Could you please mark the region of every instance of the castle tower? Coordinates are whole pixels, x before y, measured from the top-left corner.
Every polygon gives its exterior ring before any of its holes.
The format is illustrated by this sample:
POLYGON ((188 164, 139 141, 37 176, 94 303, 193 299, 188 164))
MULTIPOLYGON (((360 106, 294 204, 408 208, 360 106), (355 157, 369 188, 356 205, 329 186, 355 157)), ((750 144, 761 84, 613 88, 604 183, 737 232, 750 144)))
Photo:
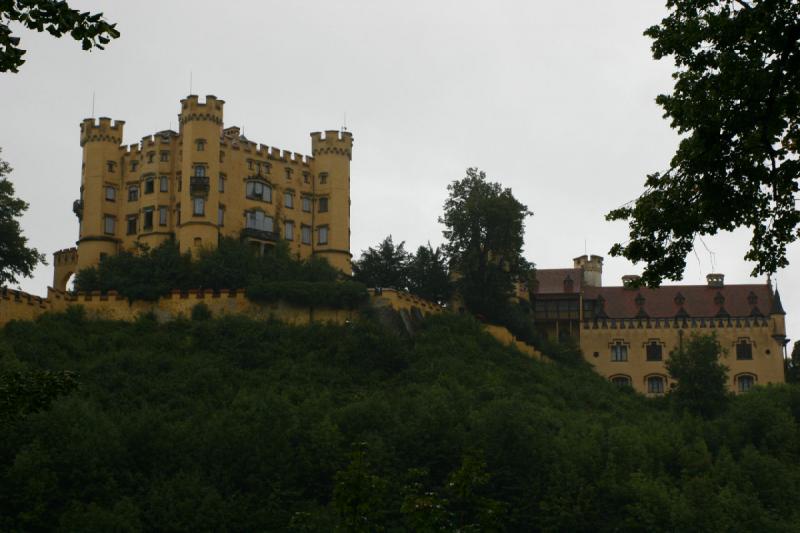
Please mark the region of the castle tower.
POLYGON ((317 132, 311 133, 312 143, 312 153, 314 157, 314 182, 313 245, 314 254, 325 258, 333 266, 348 274, 352 273, 350 247, 350 163, 352 156, 353 137, 350 132, 333 130, 327 130, 324 134, 317 132))
POLYGON ((223 101, 212 95, 207 95, 205 101, 201 103, 197 95, 191 95, 181 101, 181 111, 179 115, 180 132, 182 139, 181 183, 179 221, 176 227, 176 236, 179 243, 181 252, 194 251, 202 247, 216 247, 219 239, 218 212, 219 206, 219 192, 215 185, 220 172, 220 140, 223 124, 223 101))
POLYGON ((586 255, 574 258, 574 268, 580 268, 583 272, 583 285, 591 287, 602 287, 602 272, 603 260, 602 256, 586 255))
POLYGON ((120 155, 123 132, 124 121, 118 120, 113 123, 110 118, 102 117, 96 122, 93 118, 83 120, 81 124, 80 143, 83 149, 80 198, 74 202, 73 208, 80 221, 78 247, 77 270, 95 265, 106 255, 117 254, 122 229, 118 209, 119 202, 106 200, 106 187, 114 187, 117 191, 122 181, 122 169, 120 163, 120 155))

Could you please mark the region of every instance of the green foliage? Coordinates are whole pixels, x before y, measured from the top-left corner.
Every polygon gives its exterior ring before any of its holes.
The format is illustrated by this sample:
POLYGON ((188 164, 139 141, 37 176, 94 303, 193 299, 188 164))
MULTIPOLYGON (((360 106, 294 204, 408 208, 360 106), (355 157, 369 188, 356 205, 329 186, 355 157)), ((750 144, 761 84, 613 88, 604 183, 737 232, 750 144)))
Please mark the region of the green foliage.
POLYGON ((795 501, 800 485, 800 388, 793 386, 760 387, 730 400, 729 408, 714 419, 703 419, 619 389, 584 366, 537 362, 499 344, 467 316, 440 316, 427 319, 414 339, 399 338, 371 322, 296 327, 238 316, 160 323, 145 317, 134 323, 86 320, 75 309, 68 314, 49 314, 34 322, 13 321, 0 332, 0 371, 80 372, 81 390, 54 399, 50 407, 3 427, 0 452, 0 530, 212 531, 796 531, 800 525, 800 512, 795 501))
POLYGON ((404 248, 405 242, 395 245, 390 234, 374 248, 370 247, 362 253, 360 259, 352 262, 354 279, 370 287, 394 288, 405 291, 409 286, 408 275, 408 265, 410 258, 409 254, 404 248))
POLYGON ((452 270, 459 273, 457 288, 470 311, 490 318, 502 314, 512 294, 514 280, 528 275, 531 265, 521 256, 524 242, 524 219, 533 214, 514 197, 510 189, 503 189, 499 183, 487 182, 485 173, 475 168, 468 168, 465 178, 453 182, 448 186, 449 196, 445 202, 443 215, 440 220, 446 227, 443 233, 447 241, 444 247, 452 270))
MULTIPOLYGON (((14 197, 14 185, 5 177, 13 171, 8 163, 0 158, 0 285, 4 285, 17 282, 19 276, 30 277, 34 269, 40 262, 45 263, 44 255, 39 253, 36 249, 27 247, 27 238, 23 236, 18 219, 28 208, 28 204, 22 200, 14 197)), ((2 24, 0 24, 0 46, 2 46, 2 24)), ((0 66, 2 56, 0 52, 0 66)))
POLYGON ((191 319, 194 321, 203 321, 212 318, 212 313, 208 306, 203 302, 201 302, 192 307, 191 314, 191 319))
POLYGON ((677 66, 673 93, 656 98, 674 127, 683 137, 667 171, 650 174, 645 183, 646 190, 634 203, 608 213, 607 219, 629 221, 630 241, 613 246, 611 254, 646 263, 641 282, 657 286, 663 278, 679 280, 685 268, 685 260, 697 237, 746 226, 752 230, 752 239, 745 259, 755 262, 754 274, 773 272, 787 265, 786 246, 797 239, 800 217, 795 198, 798 191, 800 123, 800 3, 794 0, 668 0, 669 15, 644 33, 653 39, 652 51, 655 59, 672 57, 677 66))
POLYGON ((18 72, 18 68, 26 61, 22 58, 26 51, 19 47, 20 39, 12 35, 11 26, 17 24, 39 32, 46 31, 56 38, 67 34, 81 44, 84 51, 94 48, 101 49, 113 39, 118 38, 120 34, 115 25, 104 21, 102 13, 93 14, 72 9, 66 1, 38 0, 7 0, 0 3, 0 72, 18 72))
POLYGON ((443 252, 439 247, 433 249, 429 242, 427 246, 420 246, 415 254, 411 255, 407 267, 408 288, 411 293, 440 304, 448 302, 452 295, 452 287, 448 265, 443 252))
POLYGON ((35 370, 31 371, 21 371, 0 374, 0 422, 7 423, 41 411, 47 409, 54 400, 60 396, 68 394, 77 388, 78 384, 76 375, 69 371, 54 372, 45 370, 35 370))
POLYGON ((722 348, 714 335, 693 335, 679 347, 671 352, 665 364, 671 378, 678 381, 670 396, 676 407, 707 418, 714 417, 724 410, 728 402, 727 382, 727 367, 722 364, 719 359, 722 353, 722 348))
POLYGON ((231 238, 221 238, 217 248, 201 250, 196 261, 188 254, 180 254, 178 246, 174 241, 168 241, 152 249, 141 245, 135 252, 124 252, 104 259, 99 265, 81 270, 75 277, 75 289, 79 291, 102 291, 115 290, 131 301, 137 300, 154 301, 174 290, 202 289, 212 290, 245 288, 247 295, 255 301, 271 301, 282 299, 301 305, 320 305, 353 308, 366 299, 368 293, 363 285, 350 282, 337 282, 341 274, 324 259, 314 258, 305 261, 293 258, 284 244, 277 245, 262 256, 257 255, 247 244, 231 238))
POLYGON ((785 373, 785 378, 787 383, 800 383, 800 341, 795 341, 791 354, 789 359, 784 359, 785 373))
POLYGON ((283 282, 255 282, 246 288, 247 299, 258 302, 274 302, 280 300, 293 304, 303 306, 324 306, 328 307, 353 309, 357 307, 368 299, 368 293, 364 284, 348 281, 340 282, 281 281, 283 282))

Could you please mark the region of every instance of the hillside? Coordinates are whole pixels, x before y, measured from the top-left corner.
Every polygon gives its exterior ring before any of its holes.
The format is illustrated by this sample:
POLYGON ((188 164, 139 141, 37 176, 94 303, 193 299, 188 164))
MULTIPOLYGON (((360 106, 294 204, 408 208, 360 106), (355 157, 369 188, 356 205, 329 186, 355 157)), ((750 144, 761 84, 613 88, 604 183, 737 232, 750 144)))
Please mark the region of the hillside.
POLYGON ((367 320, 347 326, 290 326, 235 317, 159 324, 145 317, 133 323, 89 321, 75 311, 44 316, 35 322, 12 322, 0 333, 0 372, 29 368, 77 370, 82 387, 43 412, 6 427, 0 440, 0 531, 329 531, 336 528, 346 531, 559 531, 797 531, 800 517, 794 498, 800 488, 800 390, 787 386, 760 389, 734 400, 722 418, 709 422, 673 413, 665 400, 649 400, 611 385, 584 366, 537 362, 497 343, 469 318, 450 316, 428 318, 415 339, 400 338, 367 320))

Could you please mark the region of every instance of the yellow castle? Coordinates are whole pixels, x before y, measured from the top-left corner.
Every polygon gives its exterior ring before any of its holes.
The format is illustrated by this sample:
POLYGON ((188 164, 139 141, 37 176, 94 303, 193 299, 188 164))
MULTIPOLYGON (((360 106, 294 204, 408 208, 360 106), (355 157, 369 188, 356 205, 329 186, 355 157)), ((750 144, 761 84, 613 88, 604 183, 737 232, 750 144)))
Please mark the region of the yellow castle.
POLYGON ((80 124, 80 143, 83 149, 80 196, 72 206, 79 220, 78 246, 54 253, 54 288, 64 290, 71 275, 83 268, 97 264, 103 257, 134 248, 137 242, 153 247, 170 238, 176 239, 182 252, 216 246, 221 235, 242 238, 261 250, 280 241, 288 243, 291 251, 300 257, 320 256, 345 273, 351 273, 350 233, 350 168, 353 140, 351 132, 335 130, 311 133, 311 157, 251 142, 235 127, 224 127, 223 116, 224 101, 210 94, 202 102, 195 94, 181 100, 178 132, 165 130, 143 138, 140 144, 122 145, 124 121, 106 118, 86 119, 80 124))

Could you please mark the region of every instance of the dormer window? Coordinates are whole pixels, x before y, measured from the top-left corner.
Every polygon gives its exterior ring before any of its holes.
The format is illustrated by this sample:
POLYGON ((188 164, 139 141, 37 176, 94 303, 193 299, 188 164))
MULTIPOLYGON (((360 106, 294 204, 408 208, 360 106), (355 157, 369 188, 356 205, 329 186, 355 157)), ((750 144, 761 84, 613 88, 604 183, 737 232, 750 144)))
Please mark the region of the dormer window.
POLYGON ((198 139, 195 141, 195 145, 196 151, 201 152, 205 150, 206 142, 204 139, 198 139))
POLYGON ((676 305, 681 306, 685 303, 685 298, 680 292, 675 296, 674 301, 676 305))

